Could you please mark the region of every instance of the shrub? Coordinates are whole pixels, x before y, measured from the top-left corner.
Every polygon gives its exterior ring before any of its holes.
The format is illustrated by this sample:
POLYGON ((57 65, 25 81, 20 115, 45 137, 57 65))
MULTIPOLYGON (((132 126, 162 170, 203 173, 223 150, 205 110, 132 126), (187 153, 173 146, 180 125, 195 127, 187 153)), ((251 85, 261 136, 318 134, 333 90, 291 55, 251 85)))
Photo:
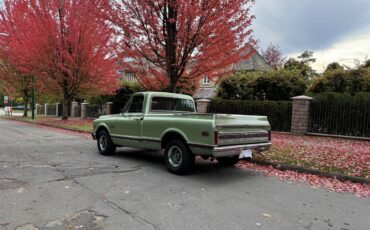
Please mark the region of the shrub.
POLYGON ((117 90, 115 94, 111 95, 103 95, 89 99, 90 104, 98 105, 102 105, 108 102, 113 102, 113 113, 120 113, 122 109, 127 102, 131 94, 138 92, 140 92, 144 90, 140 85, 139 83, 131 83, 125 82, 121 85, 120 89, 117 90))
POLYGON ((280 101, 291 100, 292 97, 304 94, 306 89, 306 85, 302 75, 301 76, 300 71, 294 70, 289 71, 282 69, 282 70, 266 72, 244 72, 235 74, 235 75, 225 79, 221 82, 219 87, 218 96, 223 99, 244 100, 269 100, 280 101))
POLYGON ((340 68, 326 71, 323 75, 313 80, 312 84, 309 88, 309 92, 318 93, 326 92, 349 93, 353 95, 359 92, 370 92, 370 68, 362 68, 351 70, 345 70, 340 68))
POLYGON ((305 82, 298 71, 277 70, 279 71, 272 71, 265 74, 267 75, 257 78, 253 84, 254 90, 254 95, 256 99, 263 100, 282 101, 291 100, 292 97, 304 94, 306 90, 306 86, 305 82))
POLYGON ((217 96, 223 99, 247 100, 250 100, 254 99, 254 95, 253 82, 264 73, 260 72, 252 72, 242 71, 244 72, 239 72, 230 77, 228 77, 224 79, 220 82, 219 88, 217 96))

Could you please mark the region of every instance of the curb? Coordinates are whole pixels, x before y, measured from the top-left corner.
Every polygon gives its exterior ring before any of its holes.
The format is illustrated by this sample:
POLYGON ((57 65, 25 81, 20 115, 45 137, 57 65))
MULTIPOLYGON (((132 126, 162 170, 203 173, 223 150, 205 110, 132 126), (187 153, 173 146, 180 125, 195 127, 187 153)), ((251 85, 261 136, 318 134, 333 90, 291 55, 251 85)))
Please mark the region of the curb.
POLYGON ((271 166, 276 169, 284 171, 294 171, 300 173, 304 173, 316 175, 331 178, 336 179, 343 182, 350 181, 354 183, 357 183, 366 184, 370 185, 370 179, 363 178, 354 176, 345 175, 337 173, 333 173, 323 172, 318 170, 306 168, 298 166, 295 166, 277 163, 254 159, 253 158, 249 161, 258 165, 267 166, 271 166))

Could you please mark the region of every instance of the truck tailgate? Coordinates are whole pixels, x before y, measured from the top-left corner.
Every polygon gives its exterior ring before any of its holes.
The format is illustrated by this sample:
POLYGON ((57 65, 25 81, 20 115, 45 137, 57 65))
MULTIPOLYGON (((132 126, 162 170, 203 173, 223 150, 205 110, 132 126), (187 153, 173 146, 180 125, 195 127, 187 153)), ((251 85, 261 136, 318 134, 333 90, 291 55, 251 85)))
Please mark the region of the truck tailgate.
POLYGON ((216 114, 215 119, 215 128, 218 133, 218 145, 222 146, 227 145, 236 145, 245 144, 262 143, 269 142, 269 136, 270 126, 266 116, 261 116, 234 115, 216 114))

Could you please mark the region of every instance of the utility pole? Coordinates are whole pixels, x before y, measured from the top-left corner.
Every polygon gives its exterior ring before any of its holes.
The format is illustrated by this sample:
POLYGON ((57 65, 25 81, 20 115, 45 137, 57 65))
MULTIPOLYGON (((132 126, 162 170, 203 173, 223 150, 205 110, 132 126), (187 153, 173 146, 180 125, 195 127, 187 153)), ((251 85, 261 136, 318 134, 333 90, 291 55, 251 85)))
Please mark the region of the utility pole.
POLYGON ((31 105, 32 103, 31 107, 32 111, 32 118, 34 121, 35 117, 35 91, 34 87, 35 79, 33 75, 32 77, 32 93, 31 91, 32 96, 32 100, 31 105))

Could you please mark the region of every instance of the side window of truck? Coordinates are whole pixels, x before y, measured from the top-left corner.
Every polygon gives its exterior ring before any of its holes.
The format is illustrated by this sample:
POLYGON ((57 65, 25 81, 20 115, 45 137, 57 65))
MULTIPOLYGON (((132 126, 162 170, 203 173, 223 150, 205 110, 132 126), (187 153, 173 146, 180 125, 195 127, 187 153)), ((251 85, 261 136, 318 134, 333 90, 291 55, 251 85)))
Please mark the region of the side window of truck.
POLYGON ((131 102, 130 107, 128 110, 128 113, 142 113, 143 111, 144 96, 142 95, 138 95, 133 97, 131 102))

